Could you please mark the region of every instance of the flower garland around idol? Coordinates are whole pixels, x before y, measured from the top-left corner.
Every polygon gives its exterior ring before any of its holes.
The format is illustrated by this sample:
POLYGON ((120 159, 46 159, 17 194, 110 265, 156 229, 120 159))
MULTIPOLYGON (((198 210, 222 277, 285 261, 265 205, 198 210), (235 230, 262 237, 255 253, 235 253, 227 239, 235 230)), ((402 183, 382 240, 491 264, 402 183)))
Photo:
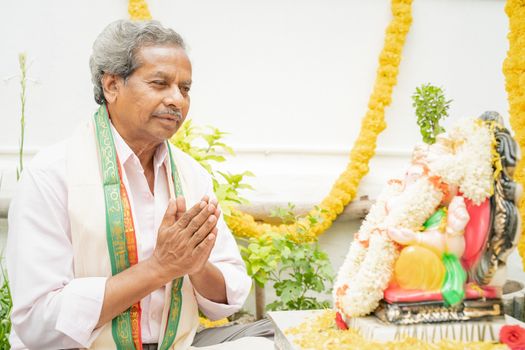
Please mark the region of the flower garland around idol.
POLYGON ((377 137, 387 127, 384 118, 385 109, 391 102, 392 91, 397 82, 397 77, 402 55, 402 51, 408 31, 412 22, 411 6, 412 0, 391 0, 391 9, 393 17, 386 31, 384 46, 379 57, 379 66, 377 70, 374 88, 369 100, 368 109, 362 122, 360 131, 350 154, 350 161, 345 170, 335 182, 330 192, 319 205, 310 211, 310 216, 318 216, 322 219, 312 224, 306 217, 293 224, 274 225, 256 222, 252 216, 236 209, 232 209, 232 215, 225 218, 228 225, 237 237, 258 237, 264 233, 270 231, 289 235, 297 241, 311 241, 328 229, 347 204, 355 197, 359 183, 368 172, 370 159, 374 156, 377 137), (298 231, 307 232, 299 235, 298 231), (302 230, 298 228, 308 228, 302 230))
POLYGON ((350 246, 349 252, 338 272, 333 291, 333 298, 336 310, 348 318, 367 315, 377 307, 392 277, 398 250, 395 244, 386 234, 387 228, 405 228, 416 232, 421 230, 424 223, 435 211, 444 197, 443 185, 458 187, 465 197, 477 204, 481 203, 493 193, 493 159, 491 150, 495 147, 489 127, 473 119, 464 119, 457 122, 449 132, 450 141, 457 143, 451 155, 437 143, 424 150, 416 148, 413 161, 421 156, 426 162, 425 169, 412 184, 398 180, 391 180, 373 205, 350 246))
MULTIPOLYGON (((508 0, 505 7, 506 13, 509 19, 509 26, 510 30, 508 35, 509 45, 509 49, 503 65, 503 72, 505 76, 505 85, 508 96, 510 119, 510 123, 515 134, 514 137, 520 148, 522 157, 524 157, 525 147, 525 41, 523 40, 525 33, 525 1, 521 0, 508 0)), ((522 196, 518 204, 522 223, 521 228, 522 232, 518 246, 518 250, 523 260, 523 267, 525 270, 525 224, 525 196, 522 196)), ((525 162, 523 158, 518 163, 514 175, 514 180, 525 187, 525 162)))

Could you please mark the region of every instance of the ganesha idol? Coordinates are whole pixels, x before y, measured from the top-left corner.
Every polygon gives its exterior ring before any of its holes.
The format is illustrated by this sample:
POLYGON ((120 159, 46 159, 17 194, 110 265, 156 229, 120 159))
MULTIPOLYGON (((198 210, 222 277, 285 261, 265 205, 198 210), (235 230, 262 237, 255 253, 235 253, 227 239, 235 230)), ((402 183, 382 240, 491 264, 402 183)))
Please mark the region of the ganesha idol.
POLYGON ((467 320, 501 316, 503 312, 501 299, 502 287, 506 279, 505 265, 508 256, 518 243, 519 217, 516 205, 522 188, 511 180, 518 157, 516 144, 508 130, 504 127, 502 118, 496 112, 487 112, 477 119, 464 119, 457 122, 448 133, 439 135, 434 145, 416 146, 404 178, 389 181, 356 234, 334 285, 334 306, 344 320, 373 313, 384 321, 396 324, 409 324, 467 320))

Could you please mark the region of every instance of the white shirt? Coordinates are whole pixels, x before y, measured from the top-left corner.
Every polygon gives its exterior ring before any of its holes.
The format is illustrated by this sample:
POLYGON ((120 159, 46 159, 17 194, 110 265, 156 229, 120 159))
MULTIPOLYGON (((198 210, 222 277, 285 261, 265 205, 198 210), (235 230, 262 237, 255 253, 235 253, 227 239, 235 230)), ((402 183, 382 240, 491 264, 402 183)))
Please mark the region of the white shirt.
MULTIPOLYGON (((67 207, 66 164, 66 143, 65 141, 40 152, 24 170, 15 196, 10 206, 8 227, 7 264, 13 300, 11 342, 12 349, 56 349, 89 347, 101 329, 94 330, 100 315, 105 289, 106 277, 74 278, 71 233, 67 207)), ((170 165, 166 145, 159 146, 154 157, 154 195, 150 191, 139 160, 115 129, 112 128, 117 153, 123 169, 123 180, 127 190, 134 217, 139 261, 146 259, 152 255, 156 242, 157 232, 165 212, 169 196, 165 167, 170 165)), ((225 279, 228 304, 215 303, 195 293, 200 310, 211 319, 219 319, 230 315, 241 308, 250 290, 251 280, 247 275, 235 241, 221 216, 218 222, 219 232, 209 260, 221 271, 225 279)), ((141 299, 142 316, 141 321, 143 343, 157 343, 164 299, 164 287, 141 299)), ((204 169, 187 155, 182 165, 192 170, 192 188, 200 188, 202 193, 214 198, 211 179, 204 169)))

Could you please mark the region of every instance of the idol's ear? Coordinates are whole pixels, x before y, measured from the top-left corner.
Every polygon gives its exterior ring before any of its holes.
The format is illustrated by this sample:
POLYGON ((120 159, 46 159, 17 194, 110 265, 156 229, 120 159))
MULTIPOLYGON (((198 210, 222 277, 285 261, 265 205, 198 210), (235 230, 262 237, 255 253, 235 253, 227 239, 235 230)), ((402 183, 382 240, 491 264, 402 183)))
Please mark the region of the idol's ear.
POLYGON ((105 73, 102 78, 102 87, 105 99, 109 105, 114 103, 117 99, 122 83, 122 78, 116 75, 110 74, 105 73))

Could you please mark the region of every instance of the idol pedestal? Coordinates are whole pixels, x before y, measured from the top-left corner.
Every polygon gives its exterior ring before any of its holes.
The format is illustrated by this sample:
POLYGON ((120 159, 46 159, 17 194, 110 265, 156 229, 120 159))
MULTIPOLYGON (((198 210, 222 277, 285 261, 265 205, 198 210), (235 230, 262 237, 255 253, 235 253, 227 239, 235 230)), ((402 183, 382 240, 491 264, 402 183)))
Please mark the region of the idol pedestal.
MULTIPOLYGON (((428 324, 405 325, 401 326, 386 324, 374 316, 355 318, 350 321, 349 327, 359 330, 362 336, 367 340, 380 342, 399 340, 407 336, 430 342, 437 342, 443 339, 448 339, 466 342, 479 341, 497 342, 499 338, 499 332, 502 326, 509 324, 517 324, 525 328, 525 324, 505 314, 505 317, 499 317, 488 320, 456 322, 448 322, 428 324)), ((269 312, 268 315, 275 327, 275 337, 274 342, 277 350, 301 350, 294 342, 294 335, 286 334, 286 330, 299 325, 309 319, 313 319, 320 314, 323 310, 307 310, 303 311, 283 311, 269 312)))

